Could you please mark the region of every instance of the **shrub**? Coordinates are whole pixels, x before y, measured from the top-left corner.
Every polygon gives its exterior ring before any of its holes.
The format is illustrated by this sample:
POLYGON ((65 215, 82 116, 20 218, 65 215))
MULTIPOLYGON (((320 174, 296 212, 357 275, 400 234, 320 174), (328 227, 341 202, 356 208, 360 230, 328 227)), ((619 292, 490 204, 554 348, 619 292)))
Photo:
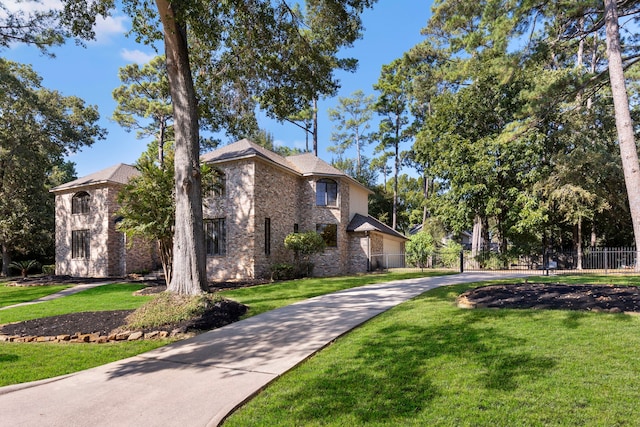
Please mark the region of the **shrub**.
POLYGON ((140 307, 127 317, 127 327, 135 329, 144 329, 164 326, 177 323, 194 318, 202 314, 209 308, 213 306, 216 302, 221 300, 221 297, 211 294, 205 294, 193 296, 176 294, 167 292, 159 293, 155 298, 140 307))
POLYGON ((459 266, 460 260, 460 254, 463 249, 462 245, 454 241, 448 241, 441 251, 441 256, 442 262, 445 267, 452 268, 459 266))
POLYGON ((409 263, 417 267, 423 268, 428 267, 432 259, 432 257, 435 251, 435 245, 432 236, 425 232, 420 232, 410 237, 412 238, 406 243, 406 256, 408 263, 409 263))
POLYGON ((313 269, 313 264, 309 261, 312 254, 323 252, 325 248, 325 241, 321 235, 312 231, 301 233, 292 233, 286 236, 284 242, 284 246, 288 249, 293 251, 295 262, 301 275, 310 276, 313 269))
POLYGON ((280 280, 288 280, 296 278, 296 268, 294 264, 288 263, 283 262, 281 263, 276 263, 272 264, 270 268, 271 274, 271 280, 275 281, 280 280))
POLYGON ((46 265, 43 265, 42 268, 42 273, 48 275, 56 274, 55 273, 55 264, 50 264, 46 265))
POLYGON ((27 260, 25 261, 16 261, 9 263, 9 267, 20 271, 22 278, 26 278, 29 271, 40 266, 39 262, 35 260, 27 260))

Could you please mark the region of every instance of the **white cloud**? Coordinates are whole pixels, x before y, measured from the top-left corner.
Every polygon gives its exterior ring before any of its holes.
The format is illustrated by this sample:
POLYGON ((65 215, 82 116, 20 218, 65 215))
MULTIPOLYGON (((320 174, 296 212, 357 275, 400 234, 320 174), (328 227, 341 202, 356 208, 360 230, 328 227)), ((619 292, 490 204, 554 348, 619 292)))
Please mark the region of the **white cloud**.
POLYGON ((128 17, 121 15, 117 15, 115 16, 109 16, 105 18, 99 17, 96 19, 96 23, 94 27, 95 35, 95 43, 106 43, 114 36, 123 35, 128 31, 127 27, 128 17))
POLYGON ((10 0, 6 1, 3 1, 3 5, 7 8, 9 12, 13 12, 22 11, 28 13, 35 11, 41 11, 53 9, 62 9, 62 4, 60 0, 50 0, 30 1, 26 0, 21 2, 18 2, 14 0, 10 0))
POLYGON ((120 50, 120 56, 127 61, 139 64, 145 64, 151 61, 156 55, 153 52, 152 54, 143 52, 137 49, 131 50, 124 48, 120 50))

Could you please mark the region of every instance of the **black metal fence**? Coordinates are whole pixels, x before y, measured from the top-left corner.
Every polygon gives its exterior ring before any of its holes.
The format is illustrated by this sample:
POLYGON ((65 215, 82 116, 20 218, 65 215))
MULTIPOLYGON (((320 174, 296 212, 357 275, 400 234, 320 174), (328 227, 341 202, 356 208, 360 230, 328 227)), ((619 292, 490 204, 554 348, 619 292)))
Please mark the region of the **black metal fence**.
POLYGON ((577 274, 584 273, 607 274, 640 274, 638 259, 638 253, 635 248, 585 248, 580 255, 577 251, 569 252, 550 251, 543 253, 515 256, 502 254, 492 251, 473 253, 469 251, 458 252, 434 251, 417 256, 406 254, 378 254, 371 256, 370 270, 410 270, 441 269, 461 271, 525 271, 531 274, 577 274))

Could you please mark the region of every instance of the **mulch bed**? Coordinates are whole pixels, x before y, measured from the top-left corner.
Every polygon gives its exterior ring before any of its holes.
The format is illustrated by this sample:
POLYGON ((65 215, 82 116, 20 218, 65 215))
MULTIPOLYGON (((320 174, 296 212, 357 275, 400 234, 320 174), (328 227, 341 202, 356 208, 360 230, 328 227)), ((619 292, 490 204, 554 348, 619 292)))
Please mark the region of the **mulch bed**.
MULTIPOLYGON (((117 310, 113 311, 82 312, 42 318, 0 326, 0 334, 26 336, 45 336, 70 335, 78 333, 85 334, 99 333, 101 335, 107 335, 125 324, 125 318, 134 310, 117 310)), ((218 328, 237 321, 246 312, 247 307, 234 301, 224 300, 216 303, 212 309, 207 311, 203 315, 189 320, 152 329, 155 330, 171 332, 176 331, 180 333, 204 331, 218 328)))
MULTIPOLYGON (((112 311, 82 312, 37 319, 0 326, 0 334, 9 335, 32 336, 54 336, 80 333, 85 334, 92 334, 97 333, 104 335, 121 327, 126 323, 125 318, 134 310, 114 310, 112 311)), ((217 303, 209 310, 199 317, 182 322, 161 327, 153 330, 184 333, 204 331, 218 328, 236 321, 248 310, 245 305, 229 300, 224 300, 217 303)), ((73 284, 97 282, 103 282, 108 279, 78 278, 67 276, 40 276, 17 280, 13 285, 22 286, 42 286, 54 284, 73 284)), ((113 281, 124 282, 141 283, 147 286, 135 294, 146 295, 158 293, 167 289, 164 280, 155 280, 147 281, 118 279, 113 281)), ((231 281, 229 282, 215 282, 210 284, 210 292, 252 286, 267 283, 263 281, 249 281, 241 282, 231 281)))
POLYGON ((468 308, 558 309, 571 310, 600 311, 616 313, 629 312, 640 312, 640 288, 635 286, 595 285, 574 285, 530 283, 520 284, 492 285, 472 289, 460 295, 457 300, 458 306, 468 308))

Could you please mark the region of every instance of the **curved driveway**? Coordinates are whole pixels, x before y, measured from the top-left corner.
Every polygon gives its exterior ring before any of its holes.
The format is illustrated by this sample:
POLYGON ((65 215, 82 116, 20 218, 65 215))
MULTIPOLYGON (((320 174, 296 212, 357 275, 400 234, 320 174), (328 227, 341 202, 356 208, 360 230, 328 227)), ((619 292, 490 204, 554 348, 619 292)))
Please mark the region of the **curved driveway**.
POLYGON ((22 426, 180 426, 217 426, 231 412, 276 378, 297 365, 340 336, 373 317, 428 290, 439 286, 484 280, 522 276, 475 272, 453 275, 396 281, 359 287, 313 298, 268 312, 137 356, 61 377, 0 388, 0 426, 22 426))

